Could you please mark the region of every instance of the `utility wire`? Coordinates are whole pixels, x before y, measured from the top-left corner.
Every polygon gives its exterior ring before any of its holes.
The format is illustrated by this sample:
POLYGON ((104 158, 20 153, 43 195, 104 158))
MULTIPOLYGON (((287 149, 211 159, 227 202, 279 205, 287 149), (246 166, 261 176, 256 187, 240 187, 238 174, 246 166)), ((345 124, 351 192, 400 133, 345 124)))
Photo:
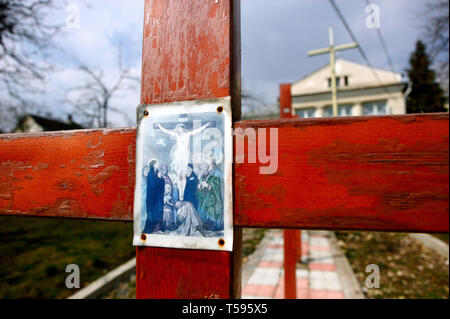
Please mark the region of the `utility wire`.
MULTIPOLYGON (((389 65, 392 72, 395 73, 396 73, 394 66, 385 42, 382 34, 380 28, 377 27, 376 29, 378 37, 380 41, 384 51, 389 65)), ((369 0, 365 0, 366 4, 369 5, 370 5, 370 1, 369 0)))
POLYGON ((329 0, 329 1, 331 5, 343 24, 353 41, 354 42, 358 43, 358 47, 357 47, 366 64, 371 70, 375 77, 382 86, 383 90, 390 95, 391 93, 384 85, 378 74, 375 70, 362 47, 356 37, 346 20, 342 13, 334 1, 335 0, 329 0))

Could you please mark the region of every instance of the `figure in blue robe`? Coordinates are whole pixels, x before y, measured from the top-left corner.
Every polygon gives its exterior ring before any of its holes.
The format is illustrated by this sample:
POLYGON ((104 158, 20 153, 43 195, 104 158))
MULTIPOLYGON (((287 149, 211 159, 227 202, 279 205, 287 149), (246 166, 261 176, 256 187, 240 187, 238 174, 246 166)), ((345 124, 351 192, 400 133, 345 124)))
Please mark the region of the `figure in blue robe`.
POLYGON ((196 174, 194 173, 193 168, 193 164, 189 163, 186 172, 186 184, 184 192, 183 200, 192 203, 192 204, 197 212, 198 209, 198 186, 199 180, 196 174))
POLYGON ((150 169, 147 178, 147 190, 146 199, 147 217, 143 233, 152 233, 156 232, 163 231, 163 217, 164 197, 165 183, 164 179, 159 171, 159 164, 157 160, 152 160, 149 165, 150 169))

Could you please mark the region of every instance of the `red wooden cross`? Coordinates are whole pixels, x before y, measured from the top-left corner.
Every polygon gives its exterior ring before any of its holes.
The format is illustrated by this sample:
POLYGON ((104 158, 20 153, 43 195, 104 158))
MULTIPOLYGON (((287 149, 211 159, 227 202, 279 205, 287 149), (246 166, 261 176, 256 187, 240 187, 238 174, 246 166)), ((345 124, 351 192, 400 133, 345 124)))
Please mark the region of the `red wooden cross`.
MULTIPOLYGON (((143 104, 214 98, 232 96, 234 126, 242 128, 278 128, 278 171, 271 175, 259 175, 260 163, 234 163, 234 251, 228 252, 142 247, 137 247, 137 298, 231 298, 240 296, 241 252, 241 227, 308 229, 334 229, 418 232, 448 232, 449 221, 448 182, 449 158, 449 114, 331 118, 240 121, 240 9, 238 0, 146 0, 145 7, 141 99, 143 104)), ((56 132, 52 133, 0 135, 0 215, 42 216, 96 219, 131 222, 135 172, 135 128, 56 132)))

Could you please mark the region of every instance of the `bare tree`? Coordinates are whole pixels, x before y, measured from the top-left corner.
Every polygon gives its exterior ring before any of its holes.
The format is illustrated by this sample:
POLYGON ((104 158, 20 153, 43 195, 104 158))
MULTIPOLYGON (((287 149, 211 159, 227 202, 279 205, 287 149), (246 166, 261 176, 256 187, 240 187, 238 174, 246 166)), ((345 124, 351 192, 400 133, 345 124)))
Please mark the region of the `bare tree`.
POLYGON ((428 46, 430 55, 435 64, 435 66, 439 80, 446 86, 447 94, 448 92, 449 60, 449 0, 432 0, 426 5, 426 9, 424 13, 426 22, 423 27, 425 32, 425 41, 428 46))
POLYGON ((5 88, 12 98, 17 99, 23 102, 22 88, 29 86, 30 80, 43 80, 45 72, 50 71, 50 66, 45 62, 46 50, 50 43, 52 38, 60 31, 62 25, 52 25, 45 22, 48 14, 56 7, 53 0, 27 0, 23 1, 3 0, 0 3, 0 78, 5 88), (17 91, 18 86, 21 88, 17 91))
POLYGON ((244 113, 253 113, 258 112, 258 111, 264 104, 264 102, 258 97, 253 93, 245 89, 243 89, 241 95, 242 102, 242 106, 244 113))
POLYGON ((244 119, 260 119, 275 116, 278 112, 278 106, 276 103, 272 103, 268 102, 261 97, 261 94, 255 93, 257 92, 252 92, 246 89, 243 89, 241 94, 242 98, 242 115, 244 119))
POLYGON ((0 0, 0 125, 6 125, 30 107, 36 104, 26 97, 31 93, 38 91, 32 83, 38 81, 43 81, 46 73, 52 68, 46 61, 46 49, 50 47, 51 40, 60 30, 63 25, 47 24, 47 18, 57 7, 54 0, 0 0))
POLYGON ((108 113, 112 111, 120 114, 129 122, 133 122, 129 117, 126 112, 114 107, 111 102, 112 98, 117 96, 120 91, 135 90, 138 88, 139 78, 131 75, 130 69, 124 66, 122 61, 121 49, 119 45, 118 52, 118 77, 109 85, 104 73, 102 70, 96 70, 80 62, 79 70, 83 73, 86 80, 83 84, 69 89, 66 95, 66 102, 70 104, 74 108, 75 114, 80 115, 82 124, 90 127, 108 127, 108 113))

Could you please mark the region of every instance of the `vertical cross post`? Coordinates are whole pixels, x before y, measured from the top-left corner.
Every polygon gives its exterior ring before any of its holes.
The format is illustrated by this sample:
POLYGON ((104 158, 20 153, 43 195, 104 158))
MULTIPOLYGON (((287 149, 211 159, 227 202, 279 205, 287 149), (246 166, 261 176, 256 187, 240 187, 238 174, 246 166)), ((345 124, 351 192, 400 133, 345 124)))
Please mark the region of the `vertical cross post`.
MULTIPOLYGON (((241 115, 240 98, 240 0, 145 0, 141 98, 141 103, 145 104, 207 99, 231 96, 232 102, 233 121, 238 121, 241 115)), ((239 298, 241 287, 241 229, 234 228, 234 246, 232 252, 146 247, 137 247, 137 281, 136 298, 239 298)))
MULTIPOLYGON (((285 299, 296 299, 296 275, 295 277, 296 262, 301 260, 301 231, 296 229, 295 230, 289 229, 283 231, 284 241, 284 272, 285 294, 285 299)), ((292 113, 292 105, 291 84, 287 83, 285 84, 280 84, 280 95, 279 99, 280 109, 280 118, 290 118, 295 117, 292 113)))
POLYGON ((300 262, 301 261, 302 249, 301 231, 300 229, 296 229, 295 231, 294 229, 295 235, 296 253, 296 261, 300 262))
POLYGON ((284 269, 285 299, 296 299, 296 263, 298 247, 298 230, 287 229, 283 231, 284 235, 284 269))

